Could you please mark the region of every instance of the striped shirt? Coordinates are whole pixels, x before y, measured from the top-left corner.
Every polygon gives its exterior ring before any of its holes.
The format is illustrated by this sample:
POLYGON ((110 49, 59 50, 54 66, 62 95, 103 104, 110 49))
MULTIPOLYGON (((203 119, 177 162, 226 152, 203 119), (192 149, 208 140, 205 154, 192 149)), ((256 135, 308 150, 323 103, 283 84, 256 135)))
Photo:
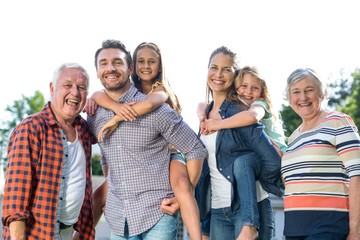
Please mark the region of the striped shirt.
MULTIPOLYGON (((51 110, 49 102, 40 112, 26 118, 15 128, 10 137, 8 149, 8 165, 6 175, 6 183, 4 196, 2 221, 4 226, 3 239, 10 239, 9 223, 18 220, 25 220, 27 227, 26 231, 27 239, 58 239, 61 203, 64 196, 66 185, 66 172, 67 168, 66 163, 68 159, 67 140, 59 127, 51 110)), ((74 227, 80 234, 82 239, 95 239, 95 230, 92 216, 91 195, 92 191, 91 178, 91 144, 95 143, 96 139, 89 131, 85 120, 79 116, 75 119, 74 124, 83 147, 86 157, 86 183, 85 196, 79 218, 74 227)))
POLYGON ((323 232, 329 232, 348 233, 349 229, 348 225, 349 197, 349 178, 353 176, 360 176, 360 141, 356 126, 348 115, 338 112, 331 112, 316 128, 303 132, 295 131, 289 138, 289 145, 287 150, 282 159, 282 175, 285 181, 284 207, 285 215, 285 221, 284 236, 305 236, 316 233, 323 232))
MULTIPOLYGON (((118 128, 108 137, 99 143, 102 159, 102 164, 107 165, 109 170, 108 177, 109 188, 106 201, 105 216, 111 230, 118 235, 124 236, 125 221, 127 222, 130 236, 138 235, 150 229, 163 215, 160 206, 163 199, 173 194, 169 181, 169 171, 170 157, 169 144, 173 145, 186 156, 187 160, 205 159, 207 151, 193 130, 183 121, 182 117, 167 105, 163 105, 150 113, 139 117, 134 121, 121 122, 118 128)), ((113 112, 99 107, 95 115, 87 118, 91 129, 96 136, 104 124, 113 117, 113 112)), ((141 93, 131 84, 129 89, 120 100, 120 102, 137 102, 146 99, 146 95, 141 93)))

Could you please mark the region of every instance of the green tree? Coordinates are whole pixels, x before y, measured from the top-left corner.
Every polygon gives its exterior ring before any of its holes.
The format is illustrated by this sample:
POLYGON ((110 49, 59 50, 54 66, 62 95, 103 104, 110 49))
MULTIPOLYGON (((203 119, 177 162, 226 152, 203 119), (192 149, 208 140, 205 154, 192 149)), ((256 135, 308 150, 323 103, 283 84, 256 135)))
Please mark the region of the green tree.
POLYGON ((283 123, 285 134, 286 137, 290 136, 292 132, 296 130, 296 128, 300 125, 302 121, 301 119, 289 105, 284 105, 283 103, 280 113, 283 123))
POLYGON ((351 96, 350 94, 344 99, 343 104, 339 107, 339 111, 343 112, 351 116, 355 123, 357 127, 360 127, 360 75, 360 69, 356 69, 352 74, 353 81, 351 83, 351 96))
POLYGON ((330 95, 328 100, 328 104, 331 108, 336 109, 338 108, 343 104, 345 99, 352 94, 352 83, 353 81, 347 77, 345 75, 343 71, 340 71, 340 79, 335 80, 334 82, 329 84, 329 89, 330 95))
POLYGON ((101 157, 100 154, 94 153, 92 156, 92 175, 96 175, 103 176, 102 165, 101 167, 100 161, 101 157))
POLYGON ((8 105, 5 110, 6 112, 10 113, 11 118, 8 120, 2 121, 0 129, 0 154, 1 160, 6 160, 5 155, 6 157, 6 148, 8 144, 9 136, 12 130, 27 116, 41 110, 45 103, 43 94, 39 91, 35 91, 34 95, 29 97, 22 95, 22 98, 18 100, 15 100, 11 106, 8 105))

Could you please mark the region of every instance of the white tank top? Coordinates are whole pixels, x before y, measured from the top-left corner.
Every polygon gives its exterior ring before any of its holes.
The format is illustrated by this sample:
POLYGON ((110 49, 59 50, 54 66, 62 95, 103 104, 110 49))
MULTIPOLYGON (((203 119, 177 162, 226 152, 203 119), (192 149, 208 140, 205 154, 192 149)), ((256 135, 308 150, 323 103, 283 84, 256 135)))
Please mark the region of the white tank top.
POLYGON ((208 135, 201 135, 201 139, 205 146, 208 151, 208 163, 210 171, 211 181, 211 206, 215 209, 229 207, 231 206, 231 183, 218 171, 216 163, 216 155, 215 155, 217 131, 213 133, 208 135))
POLYGON ((74 142, 68 142, 69 156, 69 176, 67 185, 65 189, 65 193, 60 216, 60 221, 65 224, 71 225, 77 222, 78 218, 84 199, 85 195, 86 175, 86 158, 83 147, 76 133, 76 138, 74 142))

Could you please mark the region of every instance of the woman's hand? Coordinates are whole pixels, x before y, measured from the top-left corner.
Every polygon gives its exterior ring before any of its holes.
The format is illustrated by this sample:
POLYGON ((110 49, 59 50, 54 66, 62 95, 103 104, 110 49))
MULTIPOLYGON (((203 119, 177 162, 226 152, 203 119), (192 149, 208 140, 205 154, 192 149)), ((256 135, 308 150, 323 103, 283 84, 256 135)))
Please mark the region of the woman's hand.
POLYGON ((208 133, 205 122, 205 119, 201 121, 200 124, 200 134, 203 135, 207 135, 208 133))
POLYGON ((206 135, 211 134, 221 129, 218 126, 221 121, 222 120, 210 119, 206 119, 200 123, 200 134, 206 135))
POLYGON ((206 119, 205 122, 205 126, 208 132, 211 133, 212 133, 221 129, 220 126, 219 126, 222 120, 218 119, 206 119))

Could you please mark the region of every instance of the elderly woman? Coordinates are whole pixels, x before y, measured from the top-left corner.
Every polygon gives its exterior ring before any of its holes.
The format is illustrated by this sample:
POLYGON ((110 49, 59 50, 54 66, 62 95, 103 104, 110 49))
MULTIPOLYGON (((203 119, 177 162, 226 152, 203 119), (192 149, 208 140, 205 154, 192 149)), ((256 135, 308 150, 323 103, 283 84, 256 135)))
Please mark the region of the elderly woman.
POLYGON ((282 173, 285 183, 284 205, 285 217, 284 234, 287 240, 322 240, 360 239, 360 141, 357 129, 350 117, 344 113, 333 111, 328 111, 324 109, 326 93, 326 88, 318 76, 313 70, 306 68, 296 70, 287 78, 286 96, 292 108, 302 118, 302 123, 292 134, 288 140, 288 149, 282 159, 282 173))

